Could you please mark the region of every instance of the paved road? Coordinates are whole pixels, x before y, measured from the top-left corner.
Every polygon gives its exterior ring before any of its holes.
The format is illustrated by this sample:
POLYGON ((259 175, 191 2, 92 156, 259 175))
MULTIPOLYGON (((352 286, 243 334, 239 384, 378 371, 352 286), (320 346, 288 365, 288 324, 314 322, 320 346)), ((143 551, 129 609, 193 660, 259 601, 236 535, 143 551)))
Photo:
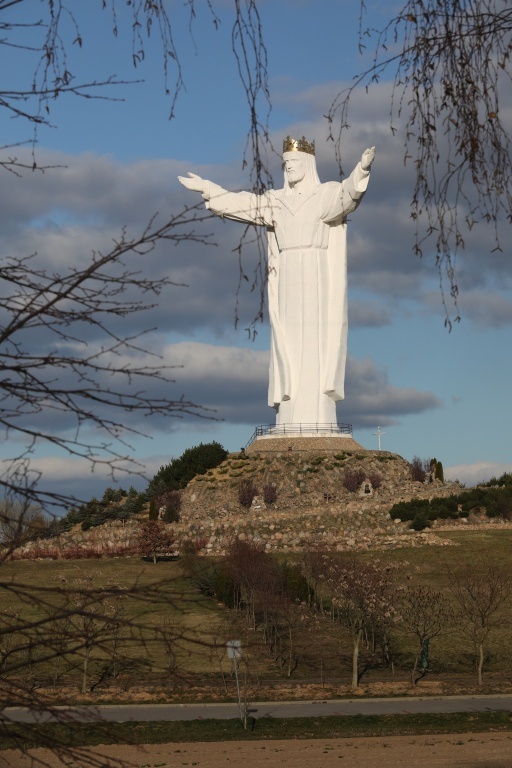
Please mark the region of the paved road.
MULTIPOLYGON (((474 696, 468 697, 366 699, 293 702, 255 703, 250 706, 249 714, 257 719, 264 718, 279 718, 395 714, 512 711, 512 696, 474 696)), ((241 716, 237 704, 161 704, 133 705, 129 704, 92 707, 57 707, 58 713, 15 708, 0 710, 0 721, 32 723, 51 722, 65 714, 69 720, 81 722, 105 721, 110 722, 149 721, 185 721, 207 719, 232 719, 241 716)))

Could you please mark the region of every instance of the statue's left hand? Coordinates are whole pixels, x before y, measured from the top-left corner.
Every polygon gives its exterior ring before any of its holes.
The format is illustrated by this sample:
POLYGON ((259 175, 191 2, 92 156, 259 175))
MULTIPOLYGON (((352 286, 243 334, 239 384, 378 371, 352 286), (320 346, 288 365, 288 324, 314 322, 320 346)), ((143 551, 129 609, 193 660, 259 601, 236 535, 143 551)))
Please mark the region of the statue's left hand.
POLYGON ((363 170, 368 171, 373 163, 375 156, 375 147, 367 148, 363 153, 361 160, 361 166, 363 170))
POLYGON ((199 176, 188 171, 189 178, 178 176, 178 179, 183 186, 190 190, 198 192, 203 193, 207 187, 208 182, 203 179, 199 176))

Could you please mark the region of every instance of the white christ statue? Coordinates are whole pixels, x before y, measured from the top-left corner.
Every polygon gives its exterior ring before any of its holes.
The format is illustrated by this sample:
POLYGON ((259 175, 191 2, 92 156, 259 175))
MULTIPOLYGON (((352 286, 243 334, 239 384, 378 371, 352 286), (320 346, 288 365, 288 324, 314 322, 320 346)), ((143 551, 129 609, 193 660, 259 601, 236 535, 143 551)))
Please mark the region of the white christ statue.
POLYGON ((283 145, 284 187, 279 190, 270 190, 260 195, 247 192, 233 193, 192 173, 178 179, 186 188, 201 193, 209 210, 221 217, 266 227, 268 234, 268 300, 271 331, 271 351, 268 404, 276 410, 276 425, 336 425, 336 401, 343 399, 347 343, 347 288, 346 219, 357 207, 367 188, 371 165, 375 156, 375 148, 366 149, 360 161, 349 177, 341 182, 321 183, 317 173, 313 145, 303 138, 298 141, 287 137, 283 145))

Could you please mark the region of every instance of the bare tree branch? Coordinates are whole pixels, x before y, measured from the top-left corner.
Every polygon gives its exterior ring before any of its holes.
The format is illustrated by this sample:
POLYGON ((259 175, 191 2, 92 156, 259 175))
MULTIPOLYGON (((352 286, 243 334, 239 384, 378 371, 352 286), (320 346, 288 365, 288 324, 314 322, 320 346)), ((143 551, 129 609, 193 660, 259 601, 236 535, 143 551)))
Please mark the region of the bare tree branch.
MULTIPOLYGON (((341 140, 343 131, 349 127, 349 108, 355 93, 363 87, 367 90, 391 74, 392 98, 390 109, 390 125, 393 132, 398 131, 397 122, 403 122, 405 132, 404 159, 413 163, 416 177, 411 203, 411 214, 416 226, 415 252, 420 258, 428 247, 435 251, 441 286, 447 280, 456 322, 460 319, 457 308, 458 286, 456 271, 456 255, 464 249, 466 233, 480 220, 494 227, 495 249, 502 250, 497 226, 502 217, 512 221, 512 143, 506 115, 506 92, 511 80, 510 59, 512 48, 512 9, 502 0, 407 0, 398 13, 380 30, 365 27, 366 2, 361 0, 360 46, 362 52, 371 40, 375 50, 370 66, 355 78, 351 86, 338 94, 327 114, 332 139, 341 171, 341 140)), ((451 313, 445 301, 446 325, 451 328, 451 313)))
POLYGON ((0 485, 8 494, 15 493, 45 507, 50 499, 60 504, 70 503, 70 499, 58 494, 41 493, 37 486, 40 477, 30 469, 30 457, 41 444, 52 445, 76 457, 87 458, 92 468, 103 464, 113 473, 141 470, 140 466, 115 446, 127 446, 126 435, 142 434, 137 428, 128 426, 122 414, 139 413, 143 416, 214 416, 183 396, 172 398, 148 395, 147 386, 156 380, 172 384, 169 368, 164 368, 155 354, 155 365, 148 365, 148 353, 144 340, 147 329, 123 336, 112 324, 114 320, 150 310, 164 288, 177 285, 170 277, 148 278, 139 266, 128 266, 128 260, 141 262, 161 241, 212 244, 210 235, 197 233, 196 227, 210 215, 187 207, 161 226, 155 215, 141 234, 132 236, 125 229, 107 253, 95 252, 83 268, 73 267, 63 274, 50 273, 35 254, 29 257, 7 259, 0 267, 0 424, 6 439, 16 435, 16 454, 6 461, 0 475, 0 485), (50 413, 63 415, 69 423, 68 429, 60 432, 46 422, 50 413), (85 425, 104 437, 94 442, 80 436, 85 425), (44 332, 44 349, 31 341, 39 330, 44 332), (91 344, 91 336, 102 339, 100 344, 91 344), (149 294, 155 301, 146 301, 149 294), (45 417, 41 426, 38 417, 45 417))

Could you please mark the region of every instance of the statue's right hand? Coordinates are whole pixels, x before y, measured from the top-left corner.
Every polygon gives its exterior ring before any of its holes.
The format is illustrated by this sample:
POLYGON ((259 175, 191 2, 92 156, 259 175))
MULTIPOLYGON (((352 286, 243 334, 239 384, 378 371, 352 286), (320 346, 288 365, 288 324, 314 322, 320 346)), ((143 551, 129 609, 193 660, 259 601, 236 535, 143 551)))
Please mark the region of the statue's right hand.
POLYGON ((192 191, 203 193, 206 189, 207 181, 203 179, 199 176, 190 172, 188 174, 189 178, 178 176, 178 179, 181 184, 192 191))

